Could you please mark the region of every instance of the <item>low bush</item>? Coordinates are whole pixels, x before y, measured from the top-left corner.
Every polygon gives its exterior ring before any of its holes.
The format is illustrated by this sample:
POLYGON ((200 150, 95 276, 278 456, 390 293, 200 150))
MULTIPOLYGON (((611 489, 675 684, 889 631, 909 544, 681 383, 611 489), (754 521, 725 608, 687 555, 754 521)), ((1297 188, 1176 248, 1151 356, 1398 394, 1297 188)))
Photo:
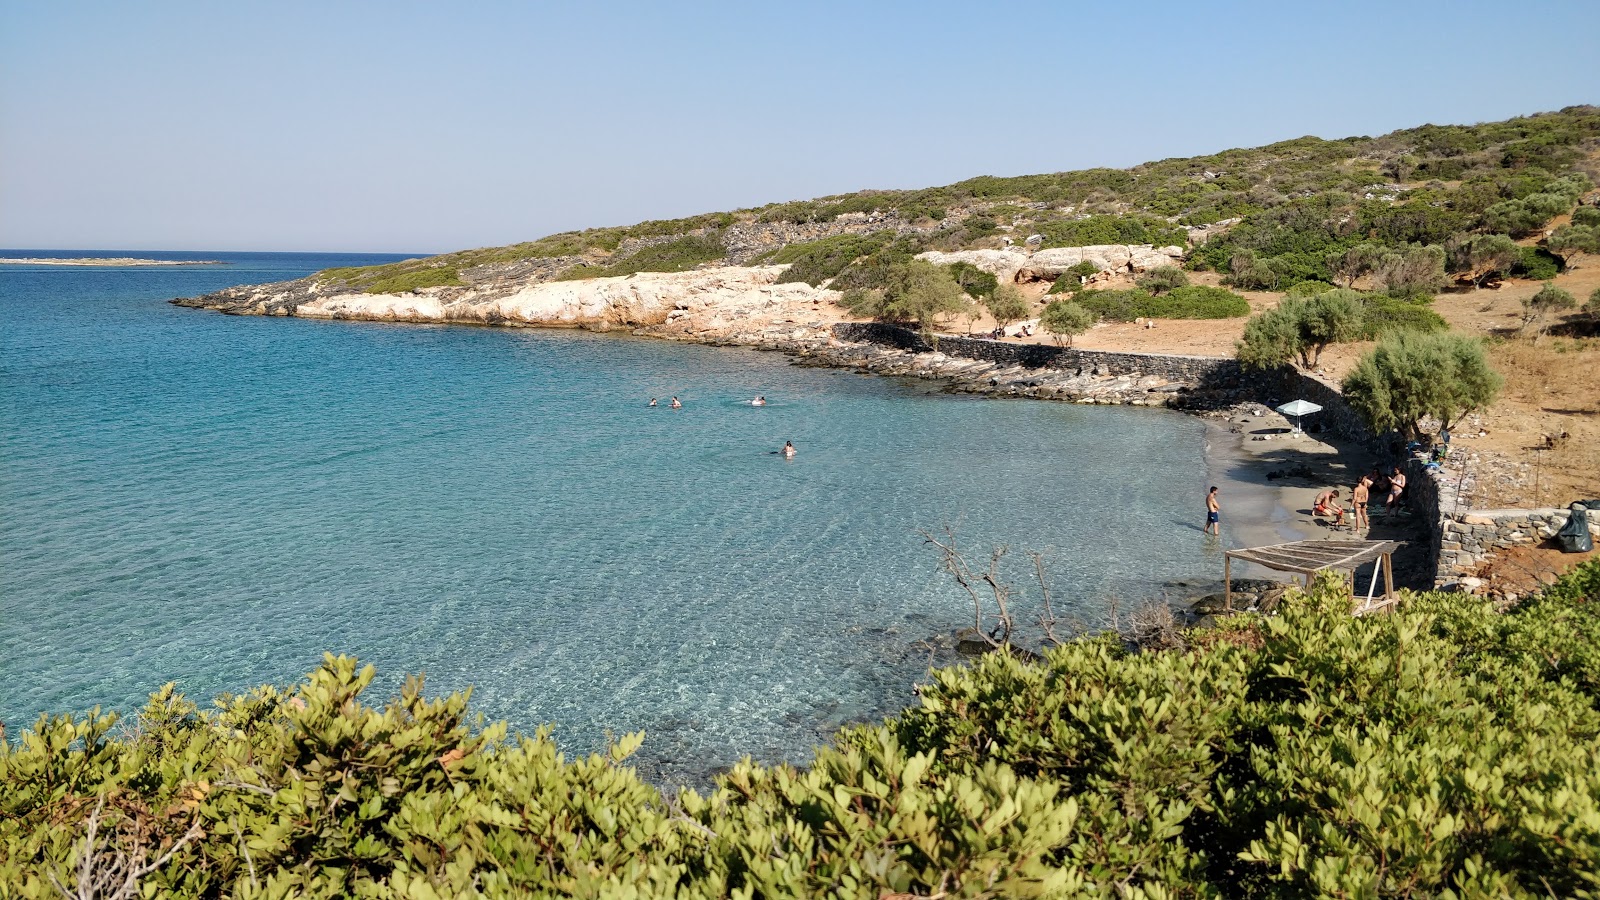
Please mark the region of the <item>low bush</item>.
POLYGON ((456 267, 434 264, 421 260, 381 266, 336 268, 319 272, 317 277, 326 282, 337 283, 349 288, 371 294, 386 294, 403 293, 427 287, 465 285, 456 267))
POLYGON ((718 231, 697 235, 687 235, 665 242, 646 246, 628 256, 605 265, 579 265, 562 272, 555 280, 574 280, 591 278, 625 276, 641 272, 659 272, 666 273, 687 271, 703 264, 720 260, 727 254, 718 231))
POLYGON ((1187 274, 1182 269, 1172 266, 1161 266, 1152 269, 1136 277, 1136 283, 1138 287, 1152 294, 1158 295, 1188 285, 1189 281, 1187 274))
POLYGON ((1405 300, 1381 295, 1366 295, 1362 300, 1363 312, 1357 338, 1364 340, 1375 340, 1389 334, 1404 330, 1429 333, 1447 330, 1448 324, 1429 304, 1430 297, 1417 300, 1405 300))
POLYGON ((878 232, 870 235, 841 234, 815 241, 786 246, 775 252, 768 261, 774 264, 789 264, 790 268, 779 278, 780 282, 803 282, 817 287, 837 275, 853 262, 878 250, 894 236, 889 232, 878 232))
POLYGON ((1546 249, 1533 247, 1521 247, 1518 262, 1512 267, 1511 274, 1532 280, 1547 280, 1555 278, 1564 268, 1561 259, 1546 249))
POLYGON ((1199 285, 1185 285, 1158 297, 1138 288, 1127 290, 1085 290, 1076 295, 1077 303, 1106 320, 1129 321, 1138 318, 1197 319, 1215 319, 1248 316, 1250 311, 1248 303, 1243 297, 1225 289, 1199 285))
POLYGON ((183 898, 230 896, 557 896, 881 898, 896 895, 965 897, 1600 896, 1600 561, 1591 560, 1509 614, 1464 594, 1406 594, 1392 615, 1352 617, 1349 584, 1324 572, 1309 591, 1290 590, 1273 618, 1240 615, 1211 630, 1188 632, 1177 649, 1134 652, 1113 635, 1068 642, 1029 662, 1005 651, 931 674, 914 708, 885 723, 846 729, 804 769, 740 762, 708 791, 664 796, 623 764, 645 737, 629 734, 604 753, 566 760, 546 732, 509 739, 504 725, 469 729, 465 693, 430 701, 415 678, 382 707, 366 703, 373 670, 334 656, 299 686, 259 689, 203 711, 167 687, 155 694, 132 728, 117 730, 114 716, 45 716, 13 742, 0 741, 0 885, 20 898, 92 893, 95 880, 133 869, 129 894, 183 898))

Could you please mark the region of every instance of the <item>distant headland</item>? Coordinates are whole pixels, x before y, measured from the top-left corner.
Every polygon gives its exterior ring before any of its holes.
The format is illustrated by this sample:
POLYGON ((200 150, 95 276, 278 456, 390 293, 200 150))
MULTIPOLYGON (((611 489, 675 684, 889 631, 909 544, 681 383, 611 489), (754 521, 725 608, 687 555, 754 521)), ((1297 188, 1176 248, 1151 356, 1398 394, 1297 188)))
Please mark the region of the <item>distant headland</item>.
POLYGON ((0 257, 0 265, 39 265, 117 267, 215 265, 226 265, 223 260, 164 260, 120 257, 116 258, 96 257, 62 258, 10 258, 0 257))

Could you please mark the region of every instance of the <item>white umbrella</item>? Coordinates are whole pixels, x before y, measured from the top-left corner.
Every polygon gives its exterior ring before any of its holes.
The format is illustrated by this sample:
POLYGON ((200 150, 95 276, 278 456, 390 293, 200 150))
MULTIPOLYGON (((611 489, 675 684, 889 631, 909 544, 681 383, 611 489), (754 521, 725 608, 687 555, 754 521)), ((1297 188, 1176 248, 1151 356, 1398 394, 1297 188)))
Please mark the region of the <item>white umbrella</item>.
POLYGON ((1295 416, 1295 431, 1300 431, 1299 417, 1321 411, 1322 406, 1303 400, 1295 400, 1277 407, 1277 411, 1287 416, 1295 416))

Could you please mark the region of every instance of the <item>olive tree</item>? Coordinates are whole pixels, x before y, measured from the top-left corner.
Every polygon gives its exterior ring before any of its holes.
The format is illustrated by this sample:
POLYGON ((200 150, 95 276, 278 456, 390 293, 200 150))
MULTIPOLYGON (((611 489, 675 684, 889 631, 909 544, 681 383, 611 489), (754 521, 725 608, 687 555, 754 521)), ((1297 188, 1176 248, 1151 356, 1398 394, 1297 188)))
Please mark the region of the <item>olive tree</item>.
POLYGON ((1316 368, 1324 349, 1330 344, 1356 339, 1364 316, 1364 307, 1357 293, 1341 288, 1306 298, 1285 296, 1275 308, 1253 316, 1246 324, 1243 339, 1238 346, 1237 357, 1246 368, 1266 368, 1296 361, 1306 369, 1316 368))
POLYGON ((1569 266, 1575 266, 1574 260, 1583 254, 1600 255, 1600 225, 1583 225, 1573 224, 1556 229, 1547 240, 1546 244, 1549 250, 1560 255, 1569 266))
POLYGON ((1364 242, 1345 249, 1331 252, 1326 255, 1326 265, 1336 279, 1343 279, 1345 287, 1352 288, 1357 279, 1372 272, 1383 259, 1387 251, 1383 246, 1368 242, 1364 242))
POLYGON ((914 260, 894 266, 890 272, 884 294, 883 314, 896 320, 912 320, 924 331, 930 331, 941 317, 962 313, 970 307, 971 300, 947 269, 922 260, 914 260))
POLYGON ((984 306, 1002 330, 1013 322, 1026 318, 1031 309, 1029 302, 1015 285, 1004 284, 998 286, 991 295, 984 300, 984 306))
POLYGON ((1412 439, 1420 436, 1419 422, 1428 415, 1437 419, 1448 429, 1466 415, 1491 405, 1504 381, 1490 366, 1482 343, 1475 338, 1450 332, 1436 333, 1401 331, 1384 337, 1343 381, 1342 390, 1347 401, 1373 431, 1380 433, 1393 429, 1412 439))
POLYGON ((1466 274, 1476 289, 1492 278, 1502 276, 1520 260, 1520 247, 1506 234, 1491 234, 1469 235, 1462 234, 1452 237, 1445 248, 1448 271, 1466 274))
POLYGON ((1411 244, 1383 254, 1374 264, 1375 289, 1394 297, 1410 299, 1433 294, 1445 286, 1445 252, 1441 247, 1411 244))
POLYGON ((1535 340, 1548 329, 1548 318, 1551 314, 1573 309, 1579 304, 1570 292, 1556 286, 1551 282, 1545 282, 1538 292, 1522 301, 1524 310, 1524 328, 1534 328, 1535 340))
POLYGON ((1066 346, 1071 346, 1073 337, 1086 331, 1096 323, 1096 316, 1076 302, 1069 300, 1054 300, 1046 306, 1041 316, 1041 326, 1056 337, 1059 346, 1064 336, 1066 346))

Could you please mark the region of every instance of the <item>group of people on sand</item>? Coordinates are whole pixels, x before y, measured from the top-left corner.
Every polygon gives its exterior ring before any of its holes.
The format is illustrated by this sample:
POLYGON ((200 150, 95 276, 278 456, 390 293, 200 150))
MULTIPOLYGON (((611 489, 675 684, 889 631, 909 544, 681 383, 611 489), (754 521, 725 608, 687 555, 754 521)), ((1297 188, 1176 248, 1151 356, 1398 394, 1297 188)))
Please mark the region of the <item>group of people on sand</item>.
MULTIPOLYGON (((1374 466, 1371 472, 1362 476, 1352 492, 1352 506, 1354 513, 1354 530, 1359 531, 1369 530, 1371 525, 1368 513, 1373 489, 1387 494, 1384 503, 1386 513, 1392 516, 1399 506, 1406 484, 1406 477, 1400 467, 1392 466, 1389 474, 1384 476, 1379 466, 1374 466)), ((1336 527, 1344 527, 1347 513, 1340 499, 1340 489, 1332 488, 1317 495, 1313 504, 1313 515, 1333 518, 1336 527)))
MULTIPOLYGON (((1379 466, 1374 466, 1371 472, 1362 476, 1352 492, 1352 506, 1354 513, 1354 529, 1359 532, 1369 530, 1371 525, 1368 513, 1373 490, 1387 494, 1384 503, 1386 513, 1392 517, 1398 509, 1407 481, 1400 466, 1394 465, 1387 476, 1383 474, 1379 466)), ((1313 504, 1313 515, 1333 518, 1337 527, 1345 526, 1347 512, 1342 504, 1340 488, 1331 488, 1317 495, 1313 504)), ((1220 534, 1220 505, 1217 486, 1211 486, 1206 498, 1207 518, 1204 533, 1211 535, 1220 534)))
MULTIPOLYGON (((780 453, 787 459, 792 459, 797 452, 791 441, 786 441, 780 453)), ((763 407, 767 405, 767 401, 764 395, 758 395, 750 401, 750 405, 756 407, 763 407)), ((673 409, 680 409, 684 406, 677 396, 671 396, 669 406, 673 409)), ((655 408, 659 406, 658 398, 653 397, 648 400, 648 407, 655 408)))

